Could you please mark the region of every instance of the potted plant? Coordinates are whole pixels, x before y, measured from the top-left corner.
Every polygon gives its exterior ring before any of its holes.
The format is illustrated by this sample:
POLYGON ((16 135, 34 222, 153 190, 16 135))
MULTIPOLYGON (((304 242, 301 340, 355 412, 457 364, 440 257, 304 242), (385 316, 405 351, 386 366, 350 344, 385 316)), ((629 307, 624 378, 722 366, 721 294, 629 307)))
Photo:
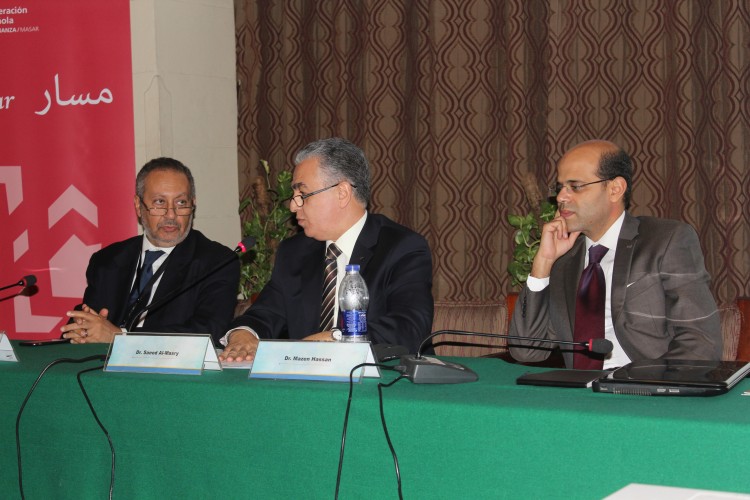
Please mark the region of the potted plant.
POLYGON ((262 170, 261 175, 252 180, 250 195, 240 201, 239 210, 240 216, 248 210, 248 215, 242 224, 242 237, 252 236, 255 240, 255 246, 242 257, 239 292, 245 303, 257 295, 270 278, 273 267, 275 252, 282 240, 294 234, 296 230, 288 204, 293 192, 291 188, 292 173, 288 171, 279 172, 273 184, 268 161, 260 160, 262 170))
POLYGON ((550 221, 554 218, 557 208, 556 204, 552 198, 543 197, 540 190, 535 177, 532 173, 528 172, 522 177, 522 184, 531 209, 528 213, 519 215, 513 214, 508 214, 508 221, 516 230, 514 234, 514 240, 515 246, 512 259, 507 269, 512 279, 512 286, 523 285, 527 280, 535 256, 539 248, 541 237, 541 228, 543 224, 550 221))

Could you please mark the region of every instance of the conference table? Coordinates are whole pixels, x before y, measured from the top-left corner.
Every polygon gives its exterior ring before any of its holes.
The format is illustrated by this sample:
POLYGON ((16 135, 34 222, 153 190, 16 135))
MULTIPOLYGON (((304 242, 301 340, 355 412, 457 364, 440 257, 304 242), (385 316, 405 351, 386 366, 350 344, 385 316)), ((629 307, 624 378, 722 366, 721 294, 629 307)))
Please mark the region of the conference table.
MULTIPOLYGON (((750 448, 750 396, 750 381, 745 380, 725 395, 706 398, 656 397, 605 394, 579 389, 515 385, 517 376, 546 369, 511 364, 499 359, 446 358, 472 368, 479 376, 478 382, 456 385, 414 384, 405 379, 382 389, 387 427, 398 458, 404 498, 563 498, 600 499, 632 483, 750 493, 750 475, 746 466, 750 448)), ((310 499, 334 497, 344 418, 349 391, 348 383, 248 379, 248 370, 227 369, 197 376, 90 371, 79 376, 99 418, 110 435, 116 456, 114 498, 211 498, 310 499)), ((30 398, 21 419, 20 436, 25 498, 107 498, 110 482, 111 454, 107 438, 94 420, 77 382, 77 372, 102 365, 99 360, 76 364, 58 364, 49 369, 30 398)), ((339 498, 399 498, 394 463, 381 425, 377 379, 367 379, 353 388, 339 498)), ((52 360, 106 354, 106 345, 24 347, 13 341, 20 363, 0 362, 1 399, 0 410, 0 498, 19 498, 15 429, 19 408, 41 370, 52 360)), ((380 382, 389 383, 398 375, 384 370, 380 382)))

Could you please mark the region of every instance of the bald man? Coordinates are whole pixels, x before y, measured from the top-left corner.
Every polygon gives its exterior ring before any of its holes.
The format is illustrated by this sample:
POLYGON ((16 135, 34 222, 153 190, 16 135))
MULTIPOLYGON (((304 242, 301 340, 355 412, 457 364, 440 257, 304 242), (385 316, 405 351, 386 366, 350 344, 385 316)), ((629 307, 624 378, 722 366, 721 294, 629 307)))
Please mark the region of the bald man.
MULTIPOLYGON (((543 226, 540 248, 533 262, 529 279, 519 297, 511 323, 510 334, 543 339, 576 340, 576 309, 580 311, 579 282, 591 258, 600 262, 603 279, 603 336, 614 343, 613 352, 606 356, 576 352, 576 364, 572 350, 562 350, 566 366, 579 368, 578 356, 595 359, 605 368, 621 366, 631 361, 660 358, 721 360, 723 344, 717 307, 709 288, 710 281, 696 232, 691 226, 678 221, 648 217, 635 217, 629 214, 633 169, 630 157, 619 147, 609 141, 593 140, 576 145, 563 156, 557 167, 557 181, 554 190, 559 207, 555 219, 543 226)), ((511 356, 521 361, 541 361, 549 357, 549 349, 510 348, 511 356)), ((549 348, 550 344, 535 342, 516 342, 549 348)), ((579 328, 590 321, 587 316, 579 316, 579 328)))

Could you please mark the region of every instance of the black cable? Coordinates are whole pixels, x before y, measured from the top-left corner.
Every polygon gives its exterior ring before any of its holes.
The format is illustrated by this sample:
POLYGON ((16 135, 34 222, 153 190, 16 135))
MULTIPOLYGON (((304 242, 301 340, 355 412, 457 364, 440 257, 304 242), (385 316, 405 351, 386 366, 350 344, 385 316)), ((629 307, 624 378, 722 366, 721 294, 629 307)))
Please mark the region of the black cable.
POLYGON ((36 387, 47 371, 53 366, 60 363, 81 363, 89 361, 106 359, 106 355, 95 355, 80 359, 68 358, 62 358, 52 361, 42 370, 30 389, 20 408, 17 416, 15 432, 16 436, 18 471, 19 491, 22 500, 26 499, 25 498, 23 487, 22 470, 22 461, 20 437, 20 423, 23 412, 27 403, 36 387))
MULTIPOLYGON (((335 491, 335 499, 338 499, 344 457, 346 437, 348 425, 349 414, 351 406, 353 391, 353 374, 357 369, 368 366, 378 367, 384 370, 396 371, 395 367, 377 363, 362 363, 353 367, 350 372, 349 383, 349 392, 342 432, 342 438, 335 491)), ((396 464, 396 470, 399 488, 399 497, 401 494, 401 482, 397 459, 388 434, 387 429, 382 411, 382 392, 380 401, 381 417, 385 431, 387 440, 396 464)), ((403 378, 403 375, 401 375, 385 387, 389 386, 403 378)), ((379 394, 380 392, 380 386, 384 384, 379 384, 379 394)))
POLYGON ((432 341, 435 337, 445 334, 450 334, 462 336, 474 336, 496 338, 511 340, 519 340, 532 341, 550 344, 586 347, 588 351, 600 354, 607 354, 612 351, 612 343, 606 339, 590 339, 587 341, 566 341, 553 339, 535 338, 503 334, 485 333, 458 330, 446 329, 435 331, 424 339, 420 344, 414 357, 416 359, 421 359, 423 348, 429 343, 435 345, 432 341))
POLYGON ((403 500, 401 478, 397 455, 391 441, 388 431, 385 418, 383 406, 382 387, 388 387, 405 378, 405 375, 401 374, 401 375, 388 384, 378 383, 378 387, 380 407, 380 412, 382 424, 385 436, 394 461, 395 470, 398 488, 399 499, 403 500))
POLYGON ((104 365, 97 367, 88 369, 78 372, 77 377, 78 383, 92 414, 108 441, 111 452, 111 472, 109 494, 109 499, 112 500, 115 478, 115 450, 110 436, 107 430, 103 425, 94 409, 92 404, 82 383, 81 375, 88 372, 102 369, 104 365))

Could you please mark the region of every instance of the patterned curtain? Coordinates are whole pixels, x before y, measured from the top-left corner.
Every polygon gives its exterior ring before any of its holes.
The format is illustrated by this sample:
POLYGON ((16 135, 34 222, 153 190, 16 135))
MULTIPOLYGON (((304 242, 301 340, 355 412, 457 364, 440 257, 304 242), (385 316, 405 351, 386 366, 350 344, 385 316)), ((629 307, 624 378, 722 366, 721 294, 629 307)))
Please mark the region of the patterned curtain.
POLYGON ((694 225, 700 236, 718 303, 750 295, 750 177, 750 3, 745 0, 417 0, 236 0, 240 175, 242 197, 263 158, 275 169, 290 169, 295 151, 313 139, 342 135, 363 148, 373 167, 373 209, 427 236, 434 256, 435 299, 479 302, 497 300, 512 290, 506 269, 512 253, 513 228, 507 223, 507 214, 528 212, 522 178, 531 171, 541 188, 553 181, 555 163, 566 149, 585 139, 604 138, 618 143, 632 155, 636 167, 632 213, 680 219, 694 225))

